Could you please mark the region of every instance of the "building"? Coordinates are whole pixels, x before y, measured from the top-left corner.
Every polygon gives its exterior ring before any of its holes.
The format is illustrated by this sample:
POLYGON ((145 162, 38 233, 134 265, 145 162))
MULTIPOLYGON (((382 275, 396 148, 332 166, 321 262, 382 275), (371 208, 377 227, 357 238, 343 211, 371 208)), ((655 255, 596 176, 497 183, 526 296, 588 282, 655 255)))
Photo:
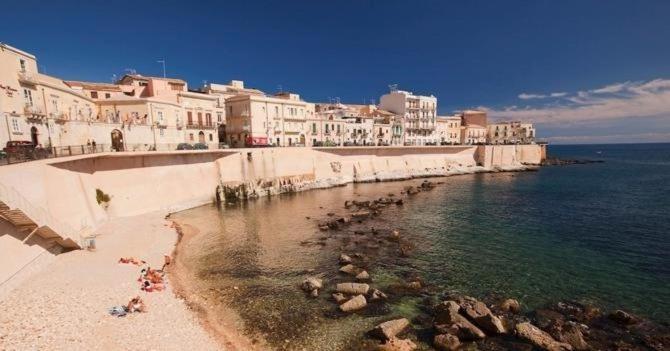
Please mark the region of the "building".
POLYGON ((518 121, 512 121, 508 122, 499 122, 487 125, 487 143, 492 144, 532 144, 535 140, 535 130, 532 124, 528 123, 522 123, 518 121))
POLYGON ((399 90, 392 88, 388 94, 381 96, 380 101, 379 108, 395 113, 403 118, 403 129, 404 145, 429 145, 438 143, 435 135, 437 111, 437 98, 433 96, 429 96, 415 95, 411 92, 399 90))
POLYGON ((468 110, 461 113, 461 128, 460 143, 468 145, 481 144, 485 144, 487 140, 487 116, 486 111, 468 110))
POLYGON ((226 108, 227 130, 229 137, 229 144, 233 147, 258 146, 305 146, 307 141, 307 120, 314 116, 314 105, 301 100, 299 94, 287 93, 280 93, 274 96, 250 94, 236 95, 225 100, 226 108))

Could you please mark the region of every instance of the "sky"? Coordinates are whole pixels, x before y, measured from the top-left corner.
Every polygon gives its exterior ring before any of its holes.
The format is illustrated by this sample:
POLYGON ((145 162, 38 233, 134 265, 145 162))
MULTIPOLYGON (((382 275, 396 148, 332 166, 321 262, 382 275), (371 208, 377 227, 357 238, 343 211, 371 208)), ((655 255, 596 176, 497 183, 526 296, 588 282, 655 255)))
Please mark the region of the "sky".
POLYGON ((392 83, 413 93, 438 96, 438 114, 445 115, 468 108, 486 108, 491 120, 519 120, 535 122, 540 137, 554 143, 595 143, 670 142, 670 1, 664 0, 460 1, 379 1, 363 0, 341 1, 97 1, 25 1, 3 2, 0 41, 37 55, 40 71, 64 79, 108 82, 132 69, 143 75, 162 75, 162 66, 156 60, 165 60, 168 76, 185 79, 193 89, 201 86, 204 81, 224 83, 234 79, 245 81, 245 85, 273 93, 281 90, 299 93, 307 102, 325 102, 338 97, 344 103, 377 102, 392 83))

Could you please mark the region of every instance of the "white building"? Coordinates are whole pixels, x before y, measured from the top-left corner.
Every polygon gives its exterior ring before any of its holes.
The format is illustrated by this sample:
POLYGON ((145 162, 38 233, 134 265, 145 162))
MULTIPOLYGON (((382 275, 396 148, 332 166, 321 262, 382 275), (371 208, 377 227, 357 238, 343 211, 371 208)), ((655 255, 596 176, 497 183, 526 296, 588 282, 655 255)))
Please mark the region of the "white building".
POLYGON ((403 118, 404 145, 428 145, 437 143, 438 139, 435 135, 437 111, 437 97, 431 96, 414 95, 412 92, 393 89, 387 94, 381 96, 380 101, 379 108, 395 113, 403 118))

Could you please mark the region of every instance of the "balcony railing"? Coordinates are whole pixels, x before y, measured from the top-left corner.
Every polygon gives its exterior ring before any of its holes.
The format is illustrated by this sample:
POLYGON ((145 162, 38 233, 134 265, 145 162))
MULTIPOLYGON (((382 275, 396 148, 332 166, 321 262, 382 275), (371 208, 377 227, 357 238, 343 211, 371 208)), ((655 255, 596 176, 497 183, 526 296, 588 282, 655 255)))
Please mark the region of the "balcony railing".
POLYGON ((18 80, 21 82, 34 85, 38 83, 37 77, 33 73, 26 71, 19 71, 18 76, 18 80))
POLYGON ((189 129, 212 129, 216 128, 213 124, 197 123, 187 123, 186 128, 189 129))
POLYGON ((24 114, 28 116, 29 118, 40 117, 44 117, 45 115, 41 109, 37 107, 27 104, 24 107, 24 114))

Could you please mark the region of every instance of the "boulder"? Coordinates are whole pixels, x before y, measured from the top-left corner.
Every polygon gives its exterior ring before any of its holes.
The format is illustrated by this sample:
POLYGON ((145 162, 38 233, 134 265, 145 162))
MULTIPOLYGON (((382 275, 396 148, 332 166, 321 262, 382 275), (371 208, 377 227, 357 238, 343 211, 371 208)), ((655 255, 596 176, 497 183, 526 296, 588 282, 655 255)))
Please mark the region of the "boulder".
POLYGON ((371 213, 368 211, 359 211, 351 213, 351 217, 353 218, 360 219, 369 217, 371 213))
POLYGON ((457 350, 460 345, 460 340, 455 335, 449 334, 439 334, 434 337, 433 345, 434 345, 436 349, 443 351, 450 351, 457 350))
POLYGON ((320 289, 323 287, 322 280, 318 278, 314 277, 308 277, 303 280, 301 287, 304 291, 309 292, 310 292, 316 289, 320 289))
POLYGON ((412 281, 407 284, 407 288, 413 290, 420 290, 422 287, 421 283, 418 281, 412 281))
POLYGON ((513 299, 505 299, 500 305, 500 309, 503 311, 507 312, 518 313, 520 310, 520 304, 517 300, 513 299))
POLYGON ((344 312, 349 312, 357 310, 364 308, 367 304, 367 302, 364 296, 362 295, 358 295, 345 302, 339 306, 340 310, 344 312))
POLYGON ((375 301, 380 300, 387 299, 387 295, 381 291, 377 289, 372 289, 371 293, 370 294, 370 299, 371 301, 375 301))
POLYGON ((518 336, 523 339, 531 343, 542 350, 553 351, 571 351, 573 347, 569 344, 560 342, 555 340, 552 336, 533 325, 527 322, 517 324, 515 328, 518 336))
POLYGON ((368 284, 356 283, 340 283, 336 285, 336 291, 340 293, 348 294, 353 295, 363 294, 367 294, 370 288, 368 284))
POLYGON ((506 332, 501 320, 497 316, 493 315, 489 308, 482 302, 477 301, 473 303, 465 303, 461 306, 466 316, 470 318, 478 326, 488 332, 494 334, 501 334, 506 332))
POLYGON ((570 344, 575 350, 586 350, 590 349, 589 345, 585 342, 581 329, 577 323, 573 322, 568 322, 561 328, 560 337, 560 341, 570 344))
POLYGON ((310 296, 314 298, 318 297, 319 291, 319 289, 313 289, 312 291, 311 289, 310 296))
POLYGON ((344 303, 347 299, 345 295, 341 293, 333 293, 332 296, 333 300, 338 304, 344 303))
POLYGON ((352 258, 349 256, 345 254, 341 254, 339 258, 339 263, 342 264, 349 264, 353 262, 352 258))
POLYGON ((403 200, 401 199, 399 199, 395 201, 395 204, 399 206, 403 205, 403 200))
POLYGON ((638 321, 635 317, 628 313, 621 310, 614 310, 609 316, 609 318, 618 323, 626 325, 634 324, 638 321))
POLYGON ((356 267, 351 264, 347 264, 339 269, 339 271, 347 274, 354 275, 356 274, 356 267))
POLYGON ((460 340, 476 340, 485 338, 485 333, 480 329, 469 321, 463 316, 458 313, 460 307, 455 301, 446 301, 436 306, 435 311, 435 328, 442 333, 448 333, 456 335, 460 340))
POLYGON ((354 277, 358 280, 368 280, 370 279, 370 275, 367 273, 368 272, 364 270, 354 277))
POLYGON ((389 340, 385 343, 378 346, 376 350, 383 351, 412 351, 416 349, 417 345, 409 339, 402 339, 394 338, 389 340))
POLYGON ((386 340, 391 339, 404 330, 409 326, 409 320, 405 318, 401 318, 399 319, 391 320, 380 324, 375 327, 370 334, 382 340, 386 340))

